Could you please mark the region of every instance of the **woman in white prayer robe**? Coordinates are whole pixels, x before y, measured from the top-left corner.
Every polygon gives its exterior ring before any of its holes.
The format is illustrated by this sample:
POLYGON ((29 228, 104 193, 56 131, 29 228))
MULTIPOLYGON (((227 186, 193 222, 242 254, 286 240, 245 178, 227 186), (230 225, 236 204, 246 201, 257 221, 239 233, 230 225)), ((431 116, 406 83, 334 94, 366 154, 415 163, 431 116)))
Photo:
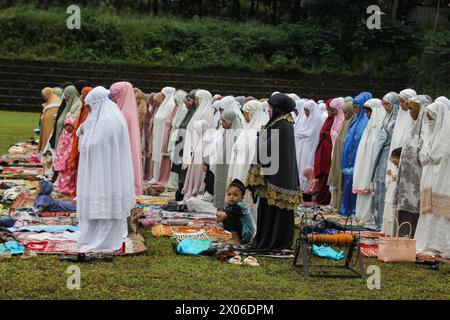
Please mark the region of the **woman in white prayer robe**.
POLYGON ((94 252, 112 253, 120 249, 124 240, 127 236, 127 218, 135 204, 135 196, 133 166, 128 128, 124 116, 116 104, 108 98, 110 92, 102 87, 96 87, 86 97, 85 101, 87 106, 91 111, 87 119, 76 133, 80 136, 79 145, 80 155, 77 182, 77 209, 80 227, 78 241, 81 253, 94 252))
POLYGON ((450 258, 450 181, 448 175, 450 171, 450 146, 447 139, 450 135, 450 110, 442 99, 431 104, 426 107, 426 126, 423 145, 420 151, 419 155, 423 168, 420 186, 420 213, 415 235, 417 252, 420 253, 434 256, 439 255, 446 258, 450 258))

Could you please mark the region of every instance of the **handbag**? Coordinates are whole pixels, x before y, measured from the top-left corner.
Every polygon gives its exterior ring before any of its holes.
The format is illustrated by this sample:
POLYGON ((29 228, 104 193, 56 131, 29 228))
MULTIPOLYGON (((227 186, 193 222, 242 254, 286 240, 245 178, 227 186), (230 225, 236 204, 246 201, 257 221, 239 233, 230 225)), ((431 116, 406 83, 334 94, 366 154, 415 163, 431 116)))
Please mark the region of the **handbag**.
POLYGON ((416 239, 411 239, 412 225, 408 222, 404 222, 398 227, 396 237, 386 237, 380 238, 378 248, 378 260, 385 262, 416 262, 416 239), (399 237, 399 231, 404 224, 408 224, 410 227, 409 237, 399 237))

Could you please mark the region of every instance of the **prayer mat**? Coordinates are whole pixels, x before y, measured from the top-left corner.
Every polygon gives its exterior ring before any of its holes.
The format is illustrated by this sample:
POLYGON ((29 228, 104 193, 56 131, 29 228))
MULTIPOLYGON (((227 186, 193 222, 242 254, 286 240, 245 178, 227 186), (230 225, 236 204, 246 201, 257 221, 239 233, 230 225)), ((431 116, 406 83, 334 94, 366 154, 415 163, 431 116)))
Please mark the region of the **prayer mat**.
MULTIPOLYGON (((22 240, 21 243, 25 246, 27 250, 40 254, 75 254, 79 253, 80 249, 79 245, 76 241, 72 240, 46 240, 36 241, 22 240)), ((139 234, 132 234, 123 242, 122 247, 117 251, 113 253, 116 255, 131 255, 141 253, 147 250, 143 237, 139 234)))
POLYGON ((361 243, 360 246, 360 251, 362 255, 363 256, 369 258, 377 258, 378 256, 378 244, 369 244, 361 243))

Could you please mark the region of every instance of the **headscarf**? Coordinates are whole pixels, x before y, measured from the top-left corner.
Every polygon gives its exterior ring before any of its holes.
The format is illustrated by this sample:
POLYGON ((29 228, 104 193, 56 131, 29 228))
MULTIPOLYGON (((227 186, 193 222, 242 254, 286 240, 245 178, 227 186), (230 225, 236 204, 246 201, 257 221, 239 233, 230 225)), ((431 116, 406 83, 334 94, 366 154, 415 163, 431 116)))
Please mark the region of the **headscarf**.
POLYGON ((441 96, 437 98, 436 97, 435 102, 439 102, 443 103, 450 111, 450 101, 447 97, 443 96, 441 96))
POLYGON ((140 89, 135 87, 134 89, 138 110, 139 123, 140 129, 140 133, 142 137, 144 130, 145 117, 148 112, 149 107, 147 99, 144 94, 140 89))
POLYGON ((298 95, 294 93, 291 93, 287 95, 292 98, 294 101, 298 101, 302 99, 298 96, 298 95))
POLYGON ((345 118, 344 110, 343 110, 345 103, 344 98, 340 97, 331 100, 329 107, 337 110, 337 113, 334 119, 333 126, 332 124, 331 131, 331 137, 333 145, 334 146, 340 128, 345 118))
MULTIPOLYGON (((109 99, 109 91, 102 87, 95 87, 86 97, 86 104, 91 107, 91 112, 83 127, 84 132, 80 140, 80 156, 77 183, 77 211, 84 220, 99 219, 116 219, 125 220, 135 204, 135 193, 130 141, 126 119, 115 103, 109 99)), ((131 87, 130 95, 134 100, 134 94, 131 87)), ((121 88, 116 86, 116 90, 121 88)), ((120 90, 116 94, 121 94, 120 90)))
MULTIPOLYGON (((376 160, 377 160, 376 148, 376 144, 383 120, 386 114, 386 112, 381 104, 381 99, 370 99, 364 103, 364 106, 372 109, 371 117, 367 124, 360 141, 357 152, 354 167, 353 192, 365 194, 372 192, 373 188, 372 183, 372 176, 376 160)), ((360 218, 363 220, 364 216, 360 218)))
POLYGON ((235 100, 239 105, 239 109, 242 108, 246 101, 244 100, 246 100, 245 96, 239 96, 235 98, 235 100))
POLYGON ((176 89, 172 87, 164 87, 161 92, 164 96, 164 100, 161 104, 154 118, 153 137, 153 144, 152 161, 157 163, 161 163, 162 159, 163 140, 163 136, 166 118, 168 117, 175 107, 175 103, 174 96, 176 89))
MULTIPOLYGON (((90 112, 87 108, 85 102, 85 100, 86 96, 94 89, 91 87, 84 87, 82 91, 81 101, 82 103, 80 114, 74 125, 74 131, 76 132, 80 127, 87 119, 90 112)), ((78 151, 79 143, 79 137, 75 134, 72 145, 72 149, 70 159, 70 164, 71 168, 75 170, 76 169, 78 168, 79 156, 79 149, 78 151)))
POLYGON ((173 153, 179 128, 181 123, 186 115, 188 110, 184 102, 184 99, 187 93, 182 90, 178 90, 174 95, 174 99, 175 103, 178 107, 176 114, 172 122, 172 129, 169 141, 168 148, 168 152, 170 155, 172 161, 173 157, 172 151, 173 153))
POLYGON ((242 110, 245 112, 248 112, 250 117, 250 121, 247 128, 252 129, 260 130, 262 126, 263 126, 268 122, 269 118, 265 112, 264 112, 262 103, 257 100, 251 100, 244 105, 242 110))
POLYGON ((271 94, 273 95, 268 100, 269 105, 272 106, 272 116, 266 126, 268 126, 277 119, 281 116, 288 114, 294 111, 296 106, 296 104, 294 100, 287 95, 282 93, 276 93, 271 94))
POLYGON ((425 214, 430 213, 444 217, 448 219, 450 216, 448 208, 445 204, 445 200, 450 196, 450 183, 448 177, 445 173, 448 172, 450 155, 450 149, 447 141, 450 134, 450 111, 444 102, 436 101, 426 107, 426 113, 432 120, 427 119, 428 124, 427 129, 424 135, 424 142, 419 154, 421 163, 424 167, 420 185, 421 196, 420 213, 425 214))
POLYGON ((54 92, 58 97, 59 98, 62 100, 63 98, 63 91, 60 87, 56 87, 52 89, 54 90, 54 92))
POLYGON ((417 96, 417 94, 415 90, 411 89, 405 89, 399 92, 398 97, 403 99, 407 101, 408 101, 413 98, 417 96))
POLYGON ((43 89, 41 93, 44 98, 46 102, 43 104, 44 108, 44 111, 47 105, 61 103, 61 99, 56 95, 53 88, 47 87, 43 89))
MULTIPOLYGON (((57 127, 55 141, 55 147, 57 148, 59 140, 66 118, 72 116, 71 113, 72 110, 79 109, 81 106, 81 101, 76 95, 76 90, 75 86, 71 85, 64 89, 64 94, 66 102, 66 105, 59 118, 57 122, 57 127)), ((79 111, 77 116, 72 118, 78 119, 79 111)))
POLYGON ((326 107, 326 103, 324 103, 321 99, 318 103, 318 108, 320 111, 321 115, 324 121, 328 116, 328 113, 326 107))
POLYGON ((425 126, 426 112, 426 107, 429 104, 427 98, 421 95, 412 98, 410 101, 418 104, 420 108, 420 112, 411 129, 404 143, 397 175, 397 186, 394 197, 394 204, 396 209, 406 211, 413 213, 420 213, 420 200, 419 196, 420 190, 420 183, 422 172, 422 165, 420 161, 419 153, 422 148, 423 142, 423 130, 425 126))
POLYGON ((353 98, 349 96, 346 96, 348 97, 344 98, 345 103, 343 108, 345 112, 354 114, 354 111, 353 98))
POLYGON ((220 119, 220 109, 223 109, 223 105, 221 101, 219 100, 214 101, 214 102, 212 106, 214 110, 214 127, 218 128, 220 119))
POLYGON ((205 174, 203 171, 202 164, 204 160, 204 156, 209 154, 210 145, 213 135, 208 130, 214 130, 206 120, 197 120, 193 127, 194 132, 193 137, 193 141, 190 141, 192 135, 187 135, 187 139, 185 145, 192 152, 183 152, 183 163, 189 165, 181 192, 184 196, 185 199, 200 194, 204 191, 204 187, 205 174))
MULTIPOLYGON (((302 174, 307 165, 314 167, 314 162, 316 150, 320 139, 320 134, 324 121, 316 103, 314 100, 309 100, 304 103, 304 109, 309 109, 309 116, 304 115, 302 119, 296 123, 294 130, 295 138, 298 172, 302 174)), ((307 182, 303 176, 301 176, 300 181, 301 189, 304 190, 307 188, 307 182)))
POLYGON ((306 116, 304 110, 304 105, 307 100, 305 99, 301 99, 297 101, 295 101, 296 105, 295 109, 296 109, 298 114, 296 118, 295 119, 294 130, 298 129, 298 127, 303 125, 305 120, 306 120, 306 116))
POLYGON ((269 118, 263 110, 262 103, 256 100, 251 100, 246 103, 243 108, 243 111, 248 112, 250 117, 250 121, 248 127, 241 132, 236 141, 233 147, 227 181, 231 181, 233 179, 237 179, 244 181, 256 154, 257 144, 257 134, 267 122, 269 118))
POLYGON ((435 164, 439 164, 444 158, 449 157, 450 149, 447 140, 450 135, 450 111, 444 102, 436 101, 426 107, 426 114, 434 120, 430 121, 428 118, 424 121, 428 122, 427 128, 424 135, 424 141, 422 149, 420 151, 420 158, 422 165, 430 163, 435 164))
POLYGON ((223 110, 232 109, 234 110, 239 119, 243 128, 245 128, 247 125, 246 121, 241 111, 239 102, 237 102, 233 96, 226 96, 220 100, 220 105, 219 105, 223 110))
POLYGON ((187 127, 188 131, 193 129, 195 121, 204 120, 208 122, 212 128, 213 127, 214 117, 212 105, 212 98, 211 93, 205 90, 197 90, 195 94, 196 97, 199 97, 200 101, 197 109, 189 122, 187 127))
POLYGON ((143 192, 143 180, 141 152, 141 140, 137 104, 133 88, 130 82, 117 82, 112 85, 110 89, 110 93, 123 115, 126 121, 128 129, 132 160, 133 162, 133 166, 135 190, 136 195, 141 195, 143 192))
POLYGON ((368 122, 369 121, 364 111, 363 110, 365 102, 372 98, 372 94, 368 92, 362 92, 353 99, 353 105, 359 108, 359 112, 354 118, 348 129, 344 142, 342 153, 341 164, 341 170, 346 174, 352 174, 354 167, 359 144, 368 122))

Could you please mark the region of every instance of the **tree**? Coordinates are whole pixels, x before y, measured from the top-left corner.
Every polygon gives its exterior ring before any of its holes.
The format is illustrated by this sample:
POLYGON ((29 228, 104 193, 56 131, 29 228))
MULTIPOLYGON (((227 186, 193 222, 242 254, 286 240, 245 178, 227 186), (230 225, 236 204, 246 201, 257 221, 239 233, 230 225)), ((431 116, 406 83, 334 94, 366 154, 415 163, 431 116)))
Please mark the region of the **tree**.
POLYGON ((238 20, 240 16, 240 0, 233 0, 233 14, 235 19, 238 20))
POLYGON ((277 18, 277 12, 278 4, 278 0, 272 0, 272 23, 275 24, 276 24, 277 18))
POLYGON ((293 11, 292 18, 293 22, 296 22, 300 20, 301 10, 301 0, 294 0, 293 7, 293 11))
POLYGON ((158 15, 159 4, 159 0, 153 0, 153 15, 156 16, 158 15))

